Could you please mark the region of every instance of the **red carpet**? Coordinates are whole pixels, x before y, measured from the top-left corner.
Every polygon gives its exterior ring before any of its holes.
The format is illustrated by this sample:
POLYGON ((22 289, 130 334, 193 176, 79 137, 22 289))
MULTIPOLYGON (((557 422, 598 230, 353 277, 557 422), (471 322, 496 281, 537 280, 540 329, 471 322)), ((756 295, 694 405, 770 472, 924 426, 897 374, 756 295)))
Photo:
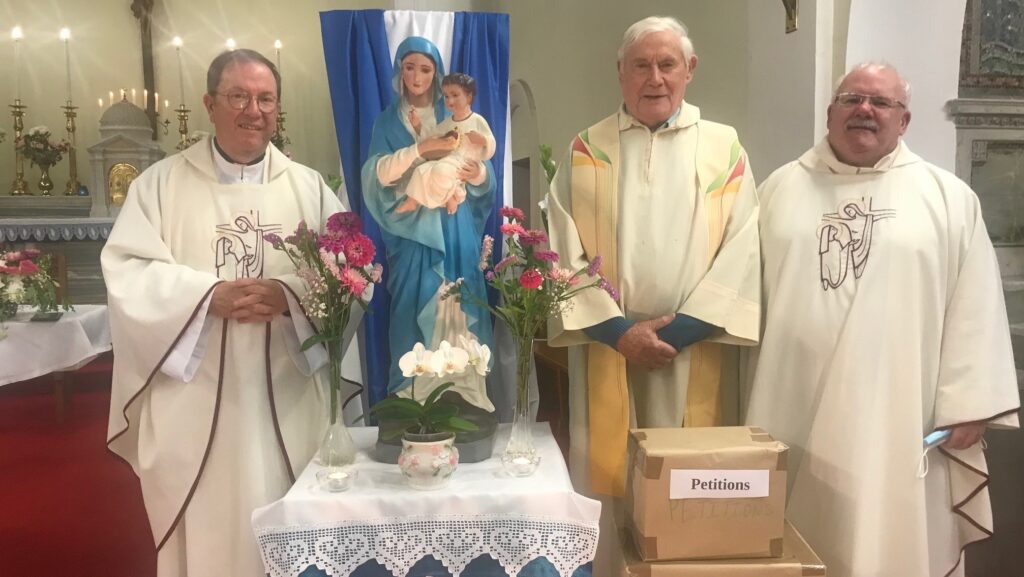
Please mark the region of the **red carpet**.
POLYGON ((106 450, 105 437, 109 398, 109 372, 69 376, 67 387, 73 394, 64 424, 57 424, 52 381, 47 377, 0 388, 0 575, 56 575, 72 577, 151 577, 155 575, 155 551, 137 480, 128 466, 106 450))

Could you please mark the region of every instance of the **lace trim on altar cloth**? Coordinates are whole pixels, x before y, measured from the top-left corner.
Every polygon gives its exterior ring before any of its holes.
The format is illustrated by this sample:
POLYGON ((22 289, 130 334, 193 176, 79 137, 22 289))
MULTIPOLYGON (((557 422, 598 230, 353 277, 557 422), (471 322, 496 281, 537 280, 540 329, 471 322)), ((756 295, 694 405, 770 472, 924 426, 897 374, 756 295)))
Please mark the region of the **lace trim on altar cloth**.
POLYGON ((417 561, 430 554, 441 562, 454 577, 458 577, 472 560, 484 554, 490 555, 513 577, 529 562, 540 557, 546 557, 562 577, 570 577, 578 567, 593 560, 598 543, 598 526, 579 522, 512 515, 492 516, 468 516, 422 517, 383 519, 377 521, 259 528, 256 533, 266 569, 270 577, 296 577, 312 564, 334 577, 346 577, 365 562, 375 559, 396 577, 404 577, 417 561))

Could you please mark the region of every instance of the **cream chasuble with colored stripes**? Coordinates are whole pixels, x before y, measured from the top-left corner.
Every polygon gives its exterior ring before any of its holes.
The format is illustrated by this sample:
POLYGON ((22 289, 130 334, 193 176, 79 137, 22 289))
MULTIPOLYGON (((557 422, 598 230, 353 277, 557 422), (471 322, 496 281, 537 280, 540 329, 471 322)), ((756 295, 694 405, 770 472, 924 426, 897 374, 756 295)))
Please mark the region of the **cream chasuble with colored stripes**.
POLYGON ((757 231, 758 206, 753 177, 733 128, 701 119, 697 108, 684 103, 674 120, 652 132, 623 111, 609 117, 578 135, 553 182, 548 204, 552 246, 561 256, 561 265, 577 269, 600 254, 603 274, 622 294, 618 304, 603 291, 591 290, 578 294, 571 309, 549 323, 552 346, 570 346, 571 463, 575 480, 596 493, 622 495, 624 486, 627 430, 631 426, 715 426, 723 423, 722 344, 756 344, 759 326, 759 249, 757 231), (631 321, 639 321, 681 312, 723 328, 708 341, 685 348, 668 368, 650 371, 629 365, 617 351, 590 340, 582 330, 621 314, 631 321))

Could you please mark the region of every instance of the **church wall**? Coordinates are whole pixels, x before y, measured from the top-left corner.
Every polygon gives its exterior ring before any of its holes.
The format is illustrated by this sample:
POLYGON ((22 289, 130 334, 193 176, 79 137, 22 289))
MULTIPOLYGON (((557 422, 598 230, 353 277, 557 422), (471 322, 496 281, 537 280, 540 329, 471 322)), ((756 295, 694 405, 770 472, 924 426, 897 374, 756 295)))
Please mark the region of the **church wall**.
MULTIPOLYGON (((703 117, 733 125, 743 139, 747 126, 746 94, 747 60, 747 0, 720 0, 713 2, 694 0, 654 0, 639 2, 604 2, 597 4, 589 0, 509 0, 500 3, 500 9, 509 12, 511 23, 511 79, 523 78, 531 85, 537 103, 540 143, 551 144, 559 161, 574 134, 615 111, 622 101, 616 71, 616 53, 625 29, 635 21, 650 15, 666 15, 678 17, 689 26, 699 60, 694 79, 687 91, 686 100, 700 107, 703 117)), ((783 20, 781 4, 777 4, 780 30, 783 20)))
POLYGON ((896 66, 913 85, 911 109, 913 116, 905 139, 911 149, 929 161, 951 171, 955 170, 955 128, 944 109, 946 102, 957 97, 960 47, 966 0, 936 3, 929 0, 907 0, 899 3, 886 0, 852 0, 846 55, 846 68, 864 60, 885 60, 896 66), (886 14, 886 18, 879 18, 878 14, 886 14))

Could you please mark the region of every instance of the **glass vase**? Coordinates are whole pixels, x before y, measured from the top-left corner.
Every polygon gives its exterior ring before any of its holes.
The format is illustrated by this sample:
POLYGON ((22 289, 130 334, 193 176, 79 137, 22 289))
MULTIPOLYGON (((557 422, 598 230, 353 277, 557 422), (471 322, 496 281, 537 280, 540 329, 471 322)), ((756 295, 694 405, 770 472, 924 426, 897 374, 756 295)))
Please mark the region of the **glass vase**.
POLYGON ((502 456, 502 464, 508 474, 515 477, 524 477, 532 475, 537 469, 540 463, 540 457, 537 452, 532 439, 532 421, 530 413, 529 392, 530 392, 529 381, 534 366, 533 337, 516 337, 516 399, 515 410, 510 438, 502 456))
POLYGON ((43 196, 50 196, 53 189, 54 185, 49 173, 50 167, 49 165, 40 165, 41 175, 38 183, 38 187, 43 196))
POLYGON ((332 468, 341 467, 352 464, 355 460, 356 448, 354 442, 342 416, 341 386, 342 384, 341 367, 342 346, 331 343, 329 347, 329 399, 327 428, 317 454, 317 463, 324 467, 332 468))

